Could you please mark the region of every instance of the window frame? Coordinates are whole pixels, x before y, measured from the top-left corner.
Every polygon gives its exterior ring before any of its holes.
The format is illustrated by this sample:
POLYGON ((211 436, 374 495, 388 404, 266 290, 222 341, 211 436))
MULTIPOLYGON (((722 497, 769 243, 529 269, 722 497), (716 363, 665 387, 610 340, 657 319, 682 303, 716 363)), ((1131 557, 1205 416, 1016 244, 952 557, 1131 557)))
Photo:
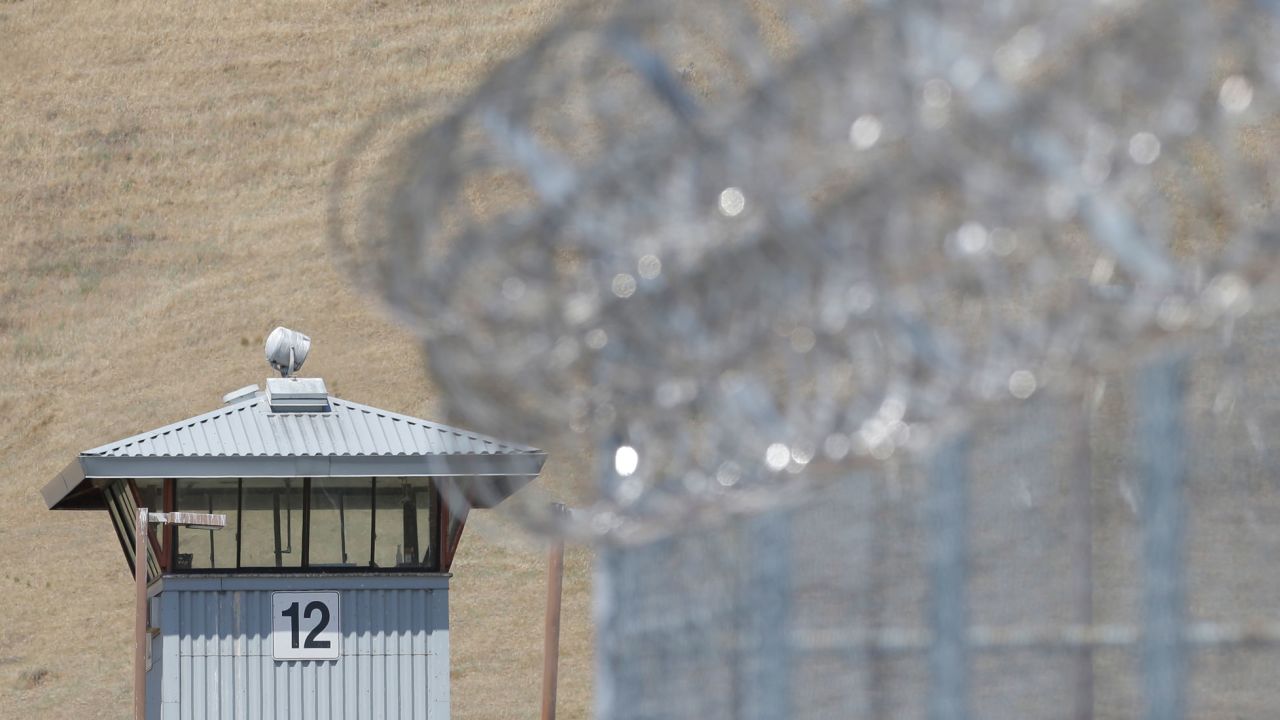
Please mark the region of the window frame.
MULTIPOLYGON (((302 482, 301 548, 299 566, 244 566, 242 561, 244 510, 244 494, 247 486, 253 489, 253 482, 246 484, 245 478, 226 478, 228 484, 234 482, 236 499, 236 519, 234 526, 235 567, 176 569, 176 559, 181 550, 178 532, 171 532, 172 543, 166 543, 164 572, 171 574, 194 575, 216 575, 237 574, 254 575, 277 574, 442 574, 441 561, 448 556, 437 544, 445 537, 440 528, 443 501, 437 480, 431 477, 377 476, 349 479, 368 482, 370 495, 369 563, 347 567, 324 564, 313 567, 310 562, 312 533, 311 528, 313 496, 312 477, 290 478, 302 482), (379 517, 377 495, 380 480, 408 481, 416 485, 421 483, 427 491, 430 504, 428 512, 415 511, 414 522, 416 528, 417 554, 421 559, 417 565, 380 567, 374 565, 377 525, 379 517), (429 543, 425 554, 420 548, 424 538, 429 543), (421 527, 421 516, 426 516, 428 528, 421 527)), ((205 478, 175 478, 172 493, 166 493, 166 511, 173 512, 181 506, 185 483, 205 478)), ((382 514, 391 516, 392 527, 403 526, 395 519, 396 511, 388 513, 385 509, 382 514)), ((271 480, 283 480, 287 478, 265 478, 271 480)), ((220 532, 233 530, 229 526, 220 532)))

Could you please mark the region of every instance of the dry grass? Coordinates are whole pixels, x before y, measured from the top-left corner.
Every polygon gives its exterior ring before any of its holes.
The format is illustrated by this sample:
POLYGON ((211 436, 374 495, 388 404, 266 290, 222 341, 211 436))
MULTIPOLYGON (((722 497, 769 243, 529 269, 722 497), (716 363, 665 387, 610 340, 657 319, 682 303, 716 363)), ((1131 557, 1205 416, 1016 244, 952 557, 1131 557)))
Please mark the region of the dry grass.
MULTIPOLYGON (((365 119, 410 97, 466 90, 494 63, 515 51, 562 8, 563 1, 205 3, 0 1, 0 456, 0 717, 123 718, 129 714, 130 587, 107 519, 99 514, 47 513, 36 491, 81 449, 216 406, 221 393, 267 376, 258 346, 262 335, 278 322, 310 332, 318 343, 307 368, 353 399, 432 418, 439 405, 411 340, 369 299, 353 292, 327 256, 323 235, 325 193, 339 146, 365 119)), ((458 718, 525 718, 537 712, 544 557, 501 518, 478 518, 460 548, 454 588, 454 708, 458 718)), ((572 554, 568 564, 562 697, 563 718, 586 717, 590 703, 590 648, 586 554, 572 554)), ((545 481, 553 488, 563 481, 553 462, 545 481)))

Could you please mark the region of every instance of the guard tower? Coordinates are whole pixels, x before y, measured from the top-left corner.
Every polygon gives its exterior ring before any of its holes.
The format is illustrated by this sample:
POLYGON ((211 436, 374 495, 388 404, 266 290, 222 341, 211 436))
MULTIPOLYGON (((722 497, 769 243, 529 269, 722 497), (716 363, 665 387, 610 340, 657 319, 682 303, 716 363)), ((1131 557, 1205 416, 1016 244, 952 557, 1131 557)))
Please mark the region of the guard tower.
POLYGON ((538 476, 546 457, 542 451, 333 397, 321 379, 288 377, 304 360, 310 340, 299 334, 272 364, 286 376, 228 394, 218 409, 80 453, 42 492, 48 507, 57 510, 105 510, 110 516, 128 564, 147 563, 146 717, 151 718, 405 718, 445 720, 449 717, 448 573, 469 510, 492 507, 538 476), (225 529, 209 530, 163 525, 149 536, 149 552, 138 553, 134 541, 137 508, 226 515, 225 529))

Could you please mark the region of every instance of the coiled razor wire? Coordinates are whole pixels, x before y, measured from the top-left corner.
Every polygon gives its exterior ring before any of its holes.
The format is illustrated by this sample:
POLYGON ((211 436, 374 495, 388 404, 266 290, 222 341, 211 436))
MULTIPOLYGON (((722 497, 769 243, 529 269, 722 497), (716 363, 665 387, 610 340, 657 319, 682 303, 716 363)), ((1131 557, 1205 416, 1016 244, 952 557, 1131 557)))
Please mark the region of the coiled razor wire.
MULTIPOLYGON (((425 130, 373 143, 392 123, 381 117, 347 150, 331 203, 331 236, 349 269, 420 333, 452 419, 497 435, 540 441, 574 433, 613 456, 571 534, 642 538, 700 517, 801 499, 808 487, 905 453, 923 455, 997 403, 1024 400, 1038 393, 1078 395, 1092 377, 1180 343, 1229 340, 1235 320, 1274 309, 1276 147, 1259 139, 1259 127, 1275 121, 1279 64, 1273 13, 1254 3, 981 1, 844 4, 643 1, 584 6, 561 21, 425 130)), ((525 506, 531 523, 549 521, 525 506)))

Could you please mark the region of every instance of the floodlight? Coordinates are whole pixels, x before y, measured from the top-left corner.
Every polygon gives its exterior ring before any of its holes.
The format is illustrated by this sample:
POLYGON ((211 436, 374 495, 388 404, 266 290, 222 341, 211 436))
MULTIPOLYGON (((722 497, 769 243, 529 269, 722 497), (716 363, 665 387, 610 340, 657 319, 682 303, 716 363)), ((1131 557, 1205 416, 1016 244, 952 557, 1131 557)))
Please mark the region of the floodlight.
POLYGON ((305 334, 283 327, 277 327, 269 335, 265 344, 266 357, 271 367, 280 372, 283 377, 287 377, 300 369, 308 355, 312 340, 305 334))

